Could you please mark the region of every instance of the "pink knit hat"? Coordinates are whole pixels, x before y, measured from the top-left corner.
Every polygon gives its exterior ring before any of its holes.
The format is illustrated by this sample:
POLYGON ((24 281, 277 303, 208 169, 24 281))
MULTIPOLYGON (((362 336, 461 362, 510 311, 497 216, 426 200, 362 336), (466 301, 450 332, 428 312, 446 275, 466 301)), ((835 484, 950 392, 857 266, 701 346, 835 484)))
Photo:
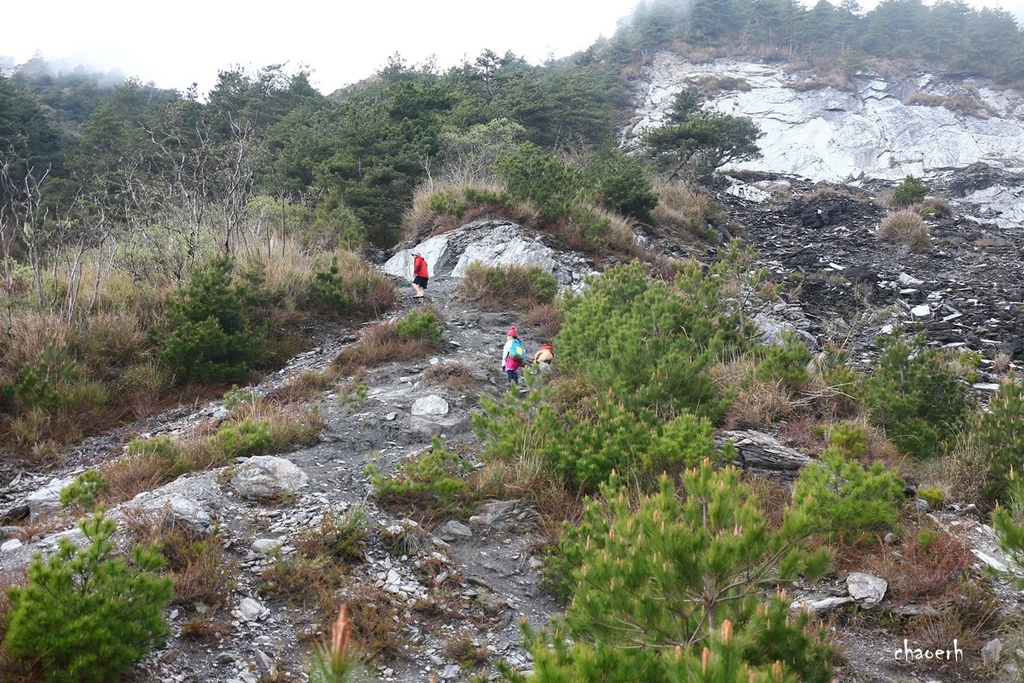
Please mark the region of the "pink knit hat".
POLYGON ((508 336, 517 337, 517 329, 514 325, 512 326, 511 326, 508 332, 508 336))

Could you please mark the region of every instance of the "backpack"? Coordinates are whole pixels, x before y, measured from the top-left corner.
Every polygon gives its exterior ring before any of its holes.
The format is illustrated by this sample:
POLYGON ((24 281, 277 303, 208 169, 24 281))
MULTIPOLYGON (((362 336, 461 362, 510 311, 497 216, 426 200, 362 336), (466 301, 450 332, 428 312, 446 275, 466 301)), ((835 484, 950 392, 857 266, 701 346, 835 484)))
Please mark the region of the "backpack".
POLYGON ((525 350, 518 338, 514 338, 510 347, 508 355, 520 362, 524 360, 525 356, 525 350))

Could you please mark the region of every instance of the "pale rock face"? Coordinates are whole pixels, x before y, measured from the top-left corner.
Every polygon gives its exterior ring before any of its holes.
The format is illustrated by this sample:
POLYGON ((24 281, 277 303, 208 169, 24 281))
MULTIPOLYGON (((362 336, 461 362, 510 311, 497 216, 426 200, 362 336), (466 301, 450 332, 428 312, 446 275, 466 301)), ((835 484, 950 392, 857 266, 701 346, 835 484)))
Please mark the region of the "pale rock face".
POLYGON ((75 477, 67 477, 62 479, 53 479, 44 487, 26 497, 30 512, 30 520, 35 521, 39 516, 61 509, 60 493, 74 482, 75 477))
POLYGON ((230 481, 231 487, 242 496, 248 498, 270 498, 295 493, 307 484, 308 475, 290 461, 282 458, 271 456, 254 456, 238 467, 230 481))
POLYGON ((538 266, 555 276, 560 287, 577 288, 593 269, 582 256, 571 252, 559 252, 546 245, 534 234, 511 222, 499 220, 479 220, 430 238, 409 249, 401 249, 381 267, 385 273, 399 278, 412 279, 412 253, 420 253, 427 262, 430 276, 462 278, 471 263, 480 262, 488 266, 538 266))
POLYGON ((418 416, 438 416, 447 415, 449 411, 449 403, 440 397, 435 395, 429 395, 415 399, 411 407, 411 414, 418 416))
MULTIPOLYGON (((785 73, 780 66, 724 60, 694 65, 678 55, 662 52, 655 57, 638 92, 635 119, 622 138, 626 148, 635 148, 642 132, 665 124, 675 94, 687 86, 689 80, 703 76, 743 78, 751 90, 722 92, 710 105, 720 113, 751 117, 766 135, 758 141, 764 158, 737 164, 735 168, 800 176, 816 181, 855 183, 863 179, 900 180, 908 175, 927 179, 980 162, 1007 171, 1024 170, 1024 97, 1016 91, 998 91, 979 87, 979 97, 994 114, 982 112, 980 117, 963 115, 940 106, 905 105, 904 101, 916 91, 939 96, 948 94, 949 86, 935 83, 930 75, 922 75, 915 84, 864 78, 857 79, 854 93, 827 87, 808 90, 794 89, 792 84, 805 80, 806 76, 785 73)), ((964 199, 1001 212, 996 221, 1002 227, 1024 225, 1024 205, 1021 188, 993 186, 964 199)))

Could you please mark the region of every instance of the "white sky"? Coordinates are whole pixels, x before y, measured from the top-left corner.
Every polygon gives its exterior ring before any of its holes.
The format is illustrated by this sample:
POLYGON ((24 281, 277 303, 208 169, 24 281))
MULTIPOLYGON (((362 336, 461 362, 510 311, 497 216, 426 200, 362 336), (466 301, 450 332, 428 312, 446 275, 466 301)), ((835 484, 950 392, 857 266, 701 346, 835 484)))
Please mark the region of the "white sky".
POLYGON ((219 71, 241 66, 252 72, 261 67, 287 61, 289 73, 301 66, 309 67, 313 84, 325 94, 374 74, 397 51, 409 65, 422 64, 433 54, 442 69, 475 59, 486 48, 503 55, 507 49, 537 65, 549 56, 564 57, 592 45, 601 35, 611 37, 619 19, 631 14, 637 0, 323 0, 294 0, 274 3, 231 0, 180 0, 160 3, 123 0, 45 0, 5 3, 0 53, 21 64, 38 52, 50 62, 66 58, 106 71, 116 69, 161 87, 182 90, 197 81, 201 95, 213 87, 219 71))
MULTIPOLYGON (((275 3, 229 0, 180 0, 161 4, 134 0, 43 0, 39 2, 10 2, 4 9, 5 36, 0 41, 0 56, 12 57, 18 65, 38 52, 49 61, 67 59, 103 71, 117 70, 163 88, 183 90, 196 81, 202 96, 215 84, 218 71, 241 66, 253 73, 262 66, 287 62, 289 73, 303 66, 312 71, 311 82, 324 94, 371 75, 386 64, 387 58, 397 52, 411 65, 422 64, 434 54, 441 69, 474 59, 486 48, 503 55, 507 49, 537 65, 549 56, 564 57, 614 34, 618 20, 631 14, 637 0, 355 0, 325 1, 297 0, 275 3)), ((1024 0, 969 0, 973 6, 1001 7, 1024 19, 1024 0)), ((873 0, 860 0, 863 8, 874 6, 873 0)))

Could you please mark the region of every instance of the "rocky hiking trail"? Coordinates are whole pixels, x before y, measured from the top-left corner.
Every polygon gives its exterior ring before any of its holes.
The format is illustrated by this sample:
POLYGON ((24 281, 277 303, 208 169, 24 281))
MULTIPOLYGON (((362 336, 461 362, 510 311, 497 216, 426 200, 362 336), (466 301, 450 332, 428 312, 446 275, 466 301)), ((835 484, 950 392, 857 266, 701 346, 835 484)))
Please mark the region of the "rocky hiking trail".
MULTIPOLYGON (((458 636, 469 637, 475 646, 520 667, 527 665, 519 623, 524 617, 536 628, 546 625, 559 606, 537 587, 540 560, 532 554, 534 510, 517 500, 481 505, 469 520, 440 519, 428 524, 387 514, 373 503, 364 470, 370 462, 389 474, 398 460, 428 450, 434 435, 446 439, 450 448, 475 442, 469 418, 479 395, 463 395, 420 381, 424 370, 434 364, 459 362, 471 367, 482 388, 497 397, 504 388, 499 356, 511 316, 473 311, 453 299, 456 281, 442 275, 432 278, 425 301, 413 299, 410 287, 401 289, 402 305, 389 319, 423 304, 437 308, 446 324, 443 350, 429 358, 374 367, 360 381, 370 387, 361 401, 346 401, 333 390, 315 401, 326 424, 317 445, 277 456, 252 458, 270 462, 259 478, 270 494, 266 500, 248 498, 224 483, 222 470, 188 475, 118 508, 169 509, 177 519, 222 531, 228 556, 239 563, 238 580, 219 616, 201 613, 212 621, 222 620, 227 628, 213 643, 176 638, 146 661, 137 679, 172 682, 298 680, 317 624, 309 612, 261 590, 261 575, 277 551, 287 557, 297 536, 317 527, 323 515, 361 508, 368 514, 371 541, 365 563, 354 570, 361 586, 382 591, 402 606, 397 615, 408 622, 395 644, 396 655, 374 672, 380 680, 407 681, 454 680, 468 672, 445 653, 447 644, 458 636), (444 619, 420 620, 411 609, 417 603, 440 605, 444 619), (405 553, 388 550, 380 542, 381 532, 403 539, 405 553), (279 466, 280 460, 292 463, 298 471, 279 466)), ((183 435, 202 421, 217 421, 227 413, 221 400, 206 405, 174 410, 108 436, 89 440, 70 455, 72 465, 62 472, 17 474, 1 494, 7 518, 29 506, 34 517, 58 506, 59 489, 90 466, 119 455, 130 438, 183 435)), ((321 343, 251 389, 259 396, 277 389, 305 371, 322 371, 344 346, 356 341, 358 330, 333 327, 323 331, 321 343)), ((83 540, 77 530, 36 537, 28 544, 6 541, 0 562, 4 572, 18 572, 35 552, 53 552, 60 537, 83 540)), ((195 606, 176 606, 169 615, 176 637, 184 623, 196 617, 195 606)), ((523 338, 529 350, 540 345, 524 329, 523 338)), ((17 527, 6 527, 5 541, 17 534, 17 527)))
MULTIPOLYGON (((555 274, 562 287, 576 288, 595 265, 580 254, 561 250, 547 238, 501 221, 484 220, 417 244, 431 263, 431 279, 424 302, 413 298, 411 287, 401 287, 401 309, 386 316, 389 320, 419 306, 434 306, 445 325, 442 350, 422 360, 386 363, 357 378, 366 390, 354 396, 333 390, 313 398, 326 425, 316 446, 238 464, 247 477, 228 476, 225 469, 184 476, 109 513, 124 520, 129 508, 164 512, 202 529, 220 529, 227 558, 239 566, 234 586, 214 615, 201 605, 176 605, 170 613, 174 637, 144 662, 135 678, 139 681, 228 683, 300 679, 308 647, 322 636, 313 608, 294 605, 265 587, 264 571, 277 553, 288 557, 301 535, 319 527, 323 515, 365 510, 371 533, 365 562, 353 569, 355 588, 385 596, 402 625, 391 657, 372 668, 379 681, 466 680, 474 667, 459 666, 448 645, 461 637, 486 653, 489 672, 498 658, 529 669, 518 621, 542 627, 561 607, 539 587, 536 512, 522 500, 483 502, 466 518, 402 519, 377 507, 364 471, 368 463, 389 474, 401 459, 427 451, 435 435, 472 458, 479 445, 470 421, 482 392, 498 397, 505 389, 499 362, 507 328, 516 323, 529 354, 544 341, 512 314, 480 311, 454 293, 465 262, 541 264, 555 274), (424 374, 430 367, 457 362, 469 368, 478 387, 461 393, 430 382, 424 374), (215 635, 202 641, 182 637, 182 627, 196 617, 220 624, 215 635)), ((941 241, 931 253, 915 254, 880 244, 873 235, 882 211, 847 191, 818 193, 820 188, 794 179, 765 178, 750 182, 747 195, 775 192, 784 184, 793 199, 784 203, 719 196, 739 234, 761 251, 760 263, 791 288, 788 297, 762 305, 751 313, 768 338, 782 329, 795 330, 817 352, 829 339, 841 339, 853 360, 867 366, 875 351, 874 338, 889 326, 918 323, 932 343, 985 352, 976 389, 983 397, 995 380, 991 358, 1000 350, 1012 356, 1024 327, 1013 306, 1024 299, 1020 236, 959 218, 934 222, 932 236, 941 241)), ((34 552, 52 552, 61 536, 81 540, 78 531, 43 527, 23 544, 25 518, 54 510, 61 487, 87 468, 120 455, 129 440, 146 436, 183 436, 203 422, 215 424, 228 414, 223 400, 179 408, 84 443, 67 454, 65 468, 52 472, 1 471, 0 512, 0 567, 8 576, 21 571, 34 552)), ((855 683, 976 681, 974 669, 960 663, 919 669, 892 661, 899 628, 881 628, 869 621, 830 628, 843 656, 834 680, 855 683)), ((324 370, 343 348, 357 341, 360 330, 329 323, 309 332, 317 344, 251 390, 261 396, 295 381, 303 372, 324 370)), ((728 436, 737 442, 740 465, 787 479, 815 454, 796 452, 779 433, 737 432, 728 436)), ((1010 564, 970 505, 925 511, 967 543, 976 557, 971 576, 980 577, 987 565, 1010 564)), ((842 571, 827 582, 793 587, 794 606, 835 599, 835 606, 857 603, 867 612, 880 603, 842 571)), ((644 236, 649 247, 666 256, 686 256, 680 244, 649 230, 644 236)), ((406 249, 380 267, 399 283, 407 280, 406 249)), ((1004 584, 997 590, 1005 613, 1020 612, 1020 593, 1004 584)))

